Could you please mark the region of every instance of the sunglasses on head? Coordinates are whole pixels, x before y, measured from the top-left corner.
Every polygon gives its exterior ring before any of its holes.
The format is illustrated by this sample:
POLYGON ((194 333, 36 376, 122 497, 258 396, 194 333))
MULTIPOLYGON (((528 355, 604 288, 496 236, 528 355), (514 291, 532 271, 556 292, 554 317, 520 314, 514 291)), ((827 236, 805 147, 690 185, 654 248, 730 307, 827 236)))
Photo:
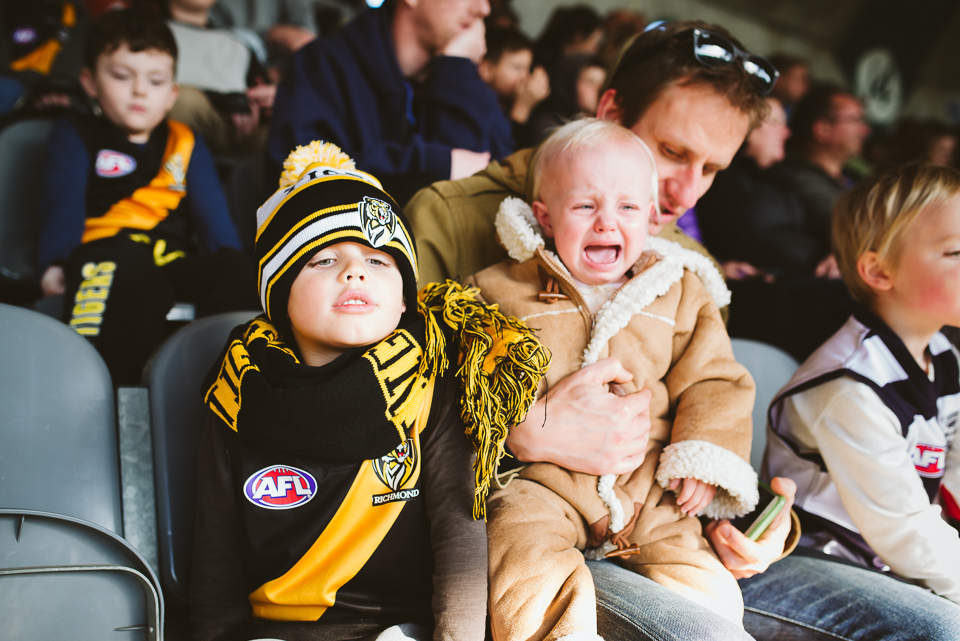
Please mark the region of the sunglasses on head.
MULTIPOLYGON (((763 57, 751 54, 737 47, 724 36, 708 30, 697 28, 691 29, 693 37, 693 53, 696 60, 701 64, 710 68, 722 67, 731 64, 736 60, 740 60, 745 71, 753 77, 757 84, 759 90, 763 95, 767 95, 771 92, 776 81, 779 76, 779 72, 770 61, 763 57)), ((667 27, 665 21, 649 25, 645 31, 663 30, 667 27)), ((675 36, 687 31, 680 31, 675 36)))

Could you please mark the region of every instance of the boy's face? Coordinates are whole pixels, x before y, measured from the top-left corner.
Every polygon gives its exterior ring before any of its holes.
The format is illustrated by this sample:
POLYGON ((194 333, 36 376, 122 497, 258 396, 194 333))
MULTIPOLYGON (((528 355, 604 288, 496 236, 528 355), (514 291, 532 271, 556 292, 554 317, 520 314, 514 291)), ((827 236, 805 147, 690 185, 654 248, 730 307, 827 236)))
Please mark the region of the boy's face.
POLYGON ((561 260, 575 278, 585 284, 593 285, 617 282, 636 263, 642 252, 654 206, 651 181, 652 163, 639 144, 617 141, 560 155, 544 169, 539 200, 533 203, 533 211, 545 234, 553 238, 561 260))
POLYGON ((175 82, 173 58, 167 53, 153 49, 132 53, 124 43, 117 50, 99 55, 95 70, 83 69, 80 79, 87 93, 98 102, 105 117, 124 131, 132 142, 141 143, 146 142, 151 132, 166 116, 178 97, 178 87, 175 82))
POLYGON ((479 65, 479 71, 482 79, 500 98, 509 99, 515 98, 520 84, 529 74, 530 67, 532 63, 532 53, 529 49, 517 50, 519 51, 504 52, 495 64, 485 60, 479 65))
POLYGON ((943 325, 960 325, 960 195, 956 195, 944 204, 930 207, 920 212, 908 228, 903 239, 903 246, 896 268, 892 270, 890 295, 902 312, 931 323, 937 329, 943 325))
POLYGON ((311 365, 321 365, 331 361, 348 349, 378 342, 395 330, 405 309, 402 292, 403 279, 395 260, 391 255, 357 243, 345 242, 327 247, 316 253, 300 273, 292 285, 287 307, 294 336, 306 362, 311 365))

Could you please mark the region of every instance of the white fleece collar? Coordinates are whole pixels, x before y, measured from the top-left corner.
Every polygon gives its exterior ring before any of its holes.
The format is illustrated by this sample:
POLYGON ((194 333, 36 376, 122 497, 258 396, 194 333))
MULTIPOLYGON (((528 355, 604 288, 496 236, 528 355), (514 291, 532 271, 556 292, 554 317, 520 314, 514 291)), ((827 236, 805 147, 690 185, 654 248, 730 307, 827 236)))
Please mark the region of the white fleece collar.
MULTIPOLYGON (((628 325, 632 316, 639 314, 659 297, 667 293, 671 287, 683 277, 684 270, 692 271, 698 276, 718 307, 724 307, 730 303, 730 294, 720 273, 710 259, 700 253, 687 249, 672 241, 648 236, 638 266, 647 264, 651 252, 658 256, 657 262, 626 284, 600 308, 595 317, 590 340, 584 352, 582 367, 595 363, 603 347, 616 333, 628 325)), ((521 199, 509 196, 501 203, 495 222, 500 241, 510 257, 519 262, 530 260, 545 244, 541 227, 537 222, 529 205, 521 199)), ((564 268, 559 258, 555 263, 564 268)))

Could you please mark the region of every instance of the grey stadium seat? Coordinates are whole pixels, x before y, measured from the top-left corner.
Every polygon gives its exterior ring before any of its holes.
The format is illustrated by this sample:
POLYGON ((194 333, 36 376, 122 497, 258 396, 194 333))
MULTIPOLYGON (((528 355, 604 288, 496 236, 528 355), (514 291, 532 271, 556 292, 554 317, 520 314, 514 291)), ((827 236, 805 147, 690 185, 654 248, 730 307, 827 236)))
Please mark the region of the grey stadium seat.
POLYGON ((22 508, 70 516, 91 522, 117 534, 122 534, 122 519, 118 452, 113 390, 109 373, 100 356, 88 342, 65 325, 42 314, 0 303, 0 408, 0 508, 22 508))
POLYGON ((219 356, 232 329, 258 315, 258 311, 226 313, 201 319, 179 330, 163 344, 145 370, 143 385, 149 387, 154 451, 154 465, 156 484, 158 542, 161 580, 166 596, 185 602, 191 555, 196 505, 196 473, 198 450, 205 414, 201 393, 202 381, 219 356))
POLYGON ((37 206, 42 177, 42 161, 45 143, 55 121, 48 119, 33 119, 15 122, 0 131, 0 279, 14 287, 35 287, 39 281, 36 265, 36 251, 40 230, 40 218, 37 206))
POLYGON ((14 641, 45 641, 49 639, 69 639, 73 641, 100 641, 104 639, 122 639, 126 641, 158 641, 163 639, 163 605, 156 578, 144 559, 125 541, 109 531, 78 519, 36 511, 0 509, 0 637, 14 641))
POLYGON ((766 443, 767 410, 775 395, 789 380, 798 367, 798 363, 789 355, 777 348, 764 343, 745 339, 731 339, 736 360, 746 367, 754 379, 757 387, 756 401, 753 412, 753 437, 751 455, 751 465, 759 472, 766 443))

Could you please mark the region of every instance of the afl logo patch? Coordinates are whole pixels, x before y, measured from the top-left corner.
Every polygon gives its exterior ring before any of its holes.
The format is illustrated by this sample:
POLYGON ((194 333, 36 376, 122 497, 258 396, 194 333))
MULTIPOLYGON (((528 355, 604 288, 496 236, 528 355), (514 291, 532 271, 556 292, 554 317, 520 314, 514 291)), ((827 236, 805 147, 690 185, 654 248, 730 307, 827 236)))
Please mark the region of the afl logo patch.
POLYGON ((295 508, 308 502, 316 495, 317 483, 313 476, 306 472, 295 468, 283 466, 272 466, 263 469, 250 476, 245 483, 243 489, 245 497, 252 503, 260 507, 277 510, 295 508))
POLYGON ((117 151, 107 149, 103 149, 99 151, 96 159, 95 168, 97 175, 106 178, 115 178, 125 176, 133 172, 137 166, 136 162, 132 157, 117 151))
POLYGON ((18 45, 27 45, 35 42, 38 38, 38 34, 33 28, 27 27, 22 27, 15 30, 12 36, 14 43, 18 45))

